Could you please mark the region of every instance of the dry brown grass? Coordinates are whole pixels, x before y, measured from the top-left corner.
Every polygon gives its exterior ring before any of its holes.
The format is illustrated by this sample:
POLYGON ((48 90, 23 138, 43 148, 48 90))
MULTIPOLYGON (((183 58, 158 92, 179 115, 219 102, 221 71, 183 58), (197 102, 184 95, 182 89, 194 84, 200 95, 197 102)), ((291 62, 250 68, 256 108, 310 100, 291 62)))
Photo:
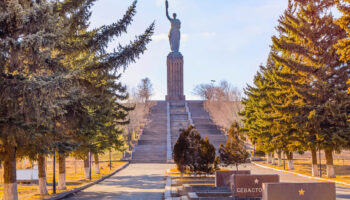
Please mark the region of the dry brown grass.
POLYGON ((227 131, 230 127, 233 122, 236 121, 240 122, 241 120, 240 116, 238 114, 243 108, 242 104, 238 101, 205 101, 204 103, 204 107, 209 113, 211 118, 217 126, 221 127, 227 131))
POLYGON ((130 123, 129 124, 125 126, 124 137, 125 140, 128 145, 129 146, 133 147, 133 146, 137 141, 140 137, 141 134, 144 127, 148 122, 148 116, 152 107, 156 105, 156 102, 152 101, 150 101, 145 103, 141 102, 133 102, 127 103, 131 106, 135 106, 135 108, 133 111, 129 112, 130 123))
MULTIPOLYGON (((59 193, 67 191, 83 185, 88 183, 89 181, 84 178, 84 174, 83 161, 79 160, 75 160, 74 158, 69 157, 66 161, 66 174, 67 190, 57 190, 57 193, 59 193)), ((94 174, 95 169, 92 161, 92 181, 96 180, 104 176, 109 174, 114 171, 118 168, 125 164, 125 162, 115 161, 117 162, 112 162, 112 167, 110 170, 109 163, 109 154, 107 153, 100 157, 101 162, 100 163, 100 170, 101 174, 97 175, 94 174)), ((43 197, 38 194, 38 185, 31 185, 19 184, 18 187, 19 199, 27 200, 34 199, 40 199, 43 197)), ((50 194, 52 194, 53 170, 53 166, 52 159, 48 157, 47 166, 47 175, 48 189, 50 194)), ((122 157, 120 152, 112 152, 112 160, 118 160, 122 157)), ((4 189, 1 181, 0 186, 0 197, 3 197, 3 193, 4 189)), ((58 164, 56 161, 56 182, 58 182, 58 164)), ((20 160, 18 163, 18 168, 22 167, 22 163, 20 160)), ((0 169, 0 174, 2 175, 4 169, 0 169)), ((25 167, 29 167, 30 165, 28 162, 25 167)), ((0 177, 3 179, 3 176, 0 177)))

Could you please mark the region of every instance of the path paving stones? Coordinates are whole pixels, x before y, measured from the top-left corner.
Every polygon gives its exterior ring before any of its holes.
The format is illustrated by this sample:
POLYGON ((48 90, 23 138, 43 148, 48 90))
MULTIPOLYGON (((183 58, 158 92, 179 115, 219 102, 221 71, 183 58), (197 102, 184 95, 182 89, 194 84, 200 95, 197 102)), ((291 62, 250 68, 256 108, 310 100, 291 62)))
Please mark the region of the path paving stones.
POLYGON ((164 194, 165 180, 164 176, 167 169, 175 166, 166 164, 138 164, 134 163, 136 164, 131 164, 125 169, 108 179, 102 182, 72 196, 66 199, 71 200, 94 200, 99 199, 110 200, 114 199, 119 200, 161 200, 164 194))
MULTIPOLYGON (((122 200, 162 200, 164 194, 165 180, 165 170, 176 166, 169 164, 134 164, 131 164, 125 169, 108 179, 68 198, 68 200, 82 200, 105 199, 109 200, 113 199, 122 200)), ((262 168, 250 164, 240 168, 240 170, 251 170, 251 174, 276 174, 280 175, 280 182, 296 182, 300 183, 309 182, 318 182, 315 180, 294 175, 262 168)), ((343 200, 350 199, 350 188, 344 186, 336 185, 337 195, 337 200, 343 200)))

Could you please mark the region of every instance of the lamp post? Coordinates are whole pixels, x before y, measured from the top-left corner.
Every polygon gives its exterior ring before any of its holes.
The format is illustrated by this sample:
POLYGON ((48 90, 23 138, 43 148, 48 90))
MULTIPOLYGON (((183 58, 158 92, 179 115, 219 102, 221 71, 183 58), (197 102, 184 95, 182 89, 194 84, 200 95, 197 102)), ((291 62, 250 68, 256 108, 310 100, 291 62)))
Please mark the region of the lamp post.
POLYGON ((318 148, 319 154, 319 176, 322 177, 322 167, 321 152, 321 146, 320 142, 321 144, 321 139, 319 134, 316 135, 316 136, 318 148))
POLYGON ((283 167, 285 171, 285 152, 283 152, 283 167))
POLYGON ((111 155, 111 150, 109 150, 109 154, 110 166, 110 172, 112 167, 111 164, 112 166, 111 155))
POLYGON ((91 152, 90 150, 89 157, 89 179, 91 182, 92 178, 92 169, 91 166, 92 168, 91 163, 91 159, 92 155, 91 157, 91 152))
POLYGON ((319 146, 319 161, 320 165, 319 163, 319 169, 320 177, 322 177, 322 167, 321 154, 321 150, 319 146))
POLYGON ((56 184, 55 169, 55 150, 53 153, 53 194, 56 194, 56 184))
MULTIPOLYGON (((56 178, 55 174, 56 176, 55 170, 56 170, 55 166, 56 156, 55 158, 56 147, 56 143, 53 149, 53 194, 56 194, 56 178)), ((56 129, 56 123, 54 123, 54 129, 53 133, 54 131, 54 135, 53 139, 55 143, 56 129)))

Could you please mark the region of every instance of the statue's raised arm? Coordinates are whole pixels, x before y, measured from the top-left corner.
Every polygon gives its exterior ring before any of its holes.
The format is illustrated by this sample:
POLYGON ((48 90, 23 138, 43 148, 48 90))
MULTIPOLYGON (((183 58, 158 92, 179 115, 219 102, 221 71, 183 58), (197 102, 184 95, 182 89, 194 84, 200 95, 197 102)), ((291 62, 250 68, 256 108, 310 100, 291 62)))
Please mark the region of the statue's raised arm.
POLYGON ((169 5, 168 0, 166 0, 165 5, 166 3, 166 15, 169 20, 172 20, 172 18, 170 18, 169 11, 168 12, 169 8, 169 5))
POLYGON ((181 22, 177 17, 176 13, 173 14, 173 18, 170 18, 168 8, 169 10, 169 5, 168 0, 165 1, 166 7, 166 15, 169 20, 171 24, 171 28, 169 34, 169 40, 172 52, 179 52, 180 42, 181 35, 180 30, 181 26, 181 22))

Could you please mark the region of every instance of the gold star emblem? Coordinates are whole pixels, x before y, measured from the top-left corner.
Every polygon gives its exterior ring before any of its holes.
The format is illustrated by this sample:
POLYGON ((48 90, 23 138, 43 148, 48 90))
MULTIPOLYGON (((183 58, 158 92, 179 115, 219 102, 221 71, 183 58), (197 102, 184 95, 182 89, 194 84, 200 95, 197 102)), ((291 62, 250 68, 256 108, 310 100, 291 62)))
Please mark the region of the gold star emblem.
POLYGON ((259 184, 259 180, 257 179, 254 180, 255 184, 259 184))
POLYGON ((300 189, 299 192, 299 196, 304 196, 305 192, 303 189, 300 189))

